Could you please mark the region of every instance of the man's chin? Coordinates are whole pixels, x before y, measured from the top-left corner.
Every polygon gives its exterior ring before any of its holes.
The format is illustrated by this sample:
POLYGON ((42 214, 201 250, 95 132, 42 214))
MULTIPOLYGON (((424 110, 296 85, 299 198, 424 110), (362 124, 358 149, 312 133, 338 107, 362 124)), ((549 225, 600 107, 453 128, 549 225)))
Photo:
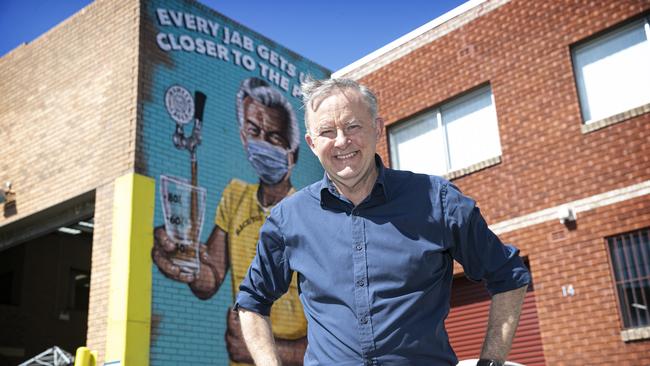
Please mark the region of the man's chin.
POLYGON ((354 170, 349 168, 345 168, 345 169, 335 172, 335 175, 336 179, 344 183, 349 180, 354 178, 357 174, 354 170))

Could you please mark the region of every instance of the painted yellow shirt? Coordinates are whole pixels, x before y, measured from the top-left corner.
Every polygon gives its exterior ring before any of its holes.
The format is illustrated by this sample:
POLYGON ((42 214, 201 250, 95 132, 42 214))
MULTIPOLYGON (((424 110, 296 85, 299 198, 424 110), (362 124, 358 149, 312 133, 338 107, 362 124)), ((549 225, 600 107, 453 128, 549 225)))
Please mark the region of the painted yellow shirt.
MULTIPOLYGON (((256 253, 256 248, 260 229, 268 215, 271 207, 264 209, 257 199, 257 191, 260 184, 250 184, 234 178, 223 191, 214 223, 228 234, 228 247, 232 274, 233 288, 235 293, 243 280, 256 253)), ((275 302, 272 307, 270 316, 274 335, 280 338, 292 340, 306 336, 307 324, 298 295, 296 274, 294 274, 288 292, 275 302)), ((289 195, 296 191, 292 188, 289 195)))

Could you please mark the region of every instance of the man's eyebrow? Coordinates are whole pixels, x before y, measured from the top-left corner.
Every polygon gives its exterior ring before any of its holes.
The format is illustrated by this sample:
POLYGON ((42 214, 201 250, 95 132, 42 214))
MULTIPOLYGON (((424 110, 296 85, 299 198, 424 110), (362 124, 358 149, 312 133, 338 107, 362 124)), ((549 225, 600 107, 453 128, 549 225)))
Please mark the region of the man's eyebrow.
POLYGON ((320 131, 326 129, 330 129, 334 128, 333 125, 333 124, 326 122, 325 123, 320 125, 315 129, 318 131, 320 131))
POLYGON ((246 121, 246 123, 250 123, 250 124, 254 125, 254 126, 259 128, 260 127, 258 123, 255 122, 249 118, 247 118, 246 121))

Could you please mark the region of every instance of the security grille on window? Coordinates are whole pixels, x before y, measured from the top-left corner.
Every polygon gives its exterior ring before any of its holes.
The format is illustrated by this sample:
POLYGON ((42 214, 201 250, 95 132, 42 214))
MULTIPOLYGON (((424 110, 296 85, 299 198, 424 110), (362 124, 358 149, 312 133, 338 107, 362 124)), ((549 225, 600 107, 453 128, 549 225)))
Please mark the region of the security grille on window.
POLYGON ((587 124, 642 106, 650 102, 650 26, 648 18, 644 18, 617 28, 605 34, 573 48, 572 53, 576 80, 583 120, 587 124))
POLYGON ((649 229, 642 230, 607 238, 609 248, 623 324, 624 329, 650 326, 649 302, 650 298, 650 246, 649 229))
POLYGON ((457 98, 435 109, 390 129, 389 134, 391 153, 391 164, 393 168, 423 173, 440 175, 468 167, 472 165, 502 155, 496 113, 491 88, 487 86, 457 98))

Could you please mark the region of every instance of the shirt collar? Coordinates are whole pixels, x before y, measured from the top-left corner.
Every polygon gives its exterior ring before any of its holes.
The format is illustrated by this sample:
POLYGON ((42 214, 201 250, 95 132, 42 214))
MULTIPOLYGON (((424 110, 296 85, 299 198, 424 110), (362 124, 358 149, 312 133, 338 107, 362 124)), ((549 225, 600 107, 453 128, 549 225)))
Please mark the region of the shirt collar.
MULTIPOLYGON (((386 184, 386 168, 385 168, 381 158, 378 154, 375 154, 375 163, 378 170, 378 175, 376 181, 370 194, 370 201, 380 197, 383 203, 384 202, 389 200, 388 191, 386 184)), ((340 200, 342 199, 340 194, 336 189, 333 183, 325 171, 323 178, 318 185, 318 190, 320 193, 320 197, 321 205, 324 205, 327 201, 327 195, 332 196, 340 200)))

